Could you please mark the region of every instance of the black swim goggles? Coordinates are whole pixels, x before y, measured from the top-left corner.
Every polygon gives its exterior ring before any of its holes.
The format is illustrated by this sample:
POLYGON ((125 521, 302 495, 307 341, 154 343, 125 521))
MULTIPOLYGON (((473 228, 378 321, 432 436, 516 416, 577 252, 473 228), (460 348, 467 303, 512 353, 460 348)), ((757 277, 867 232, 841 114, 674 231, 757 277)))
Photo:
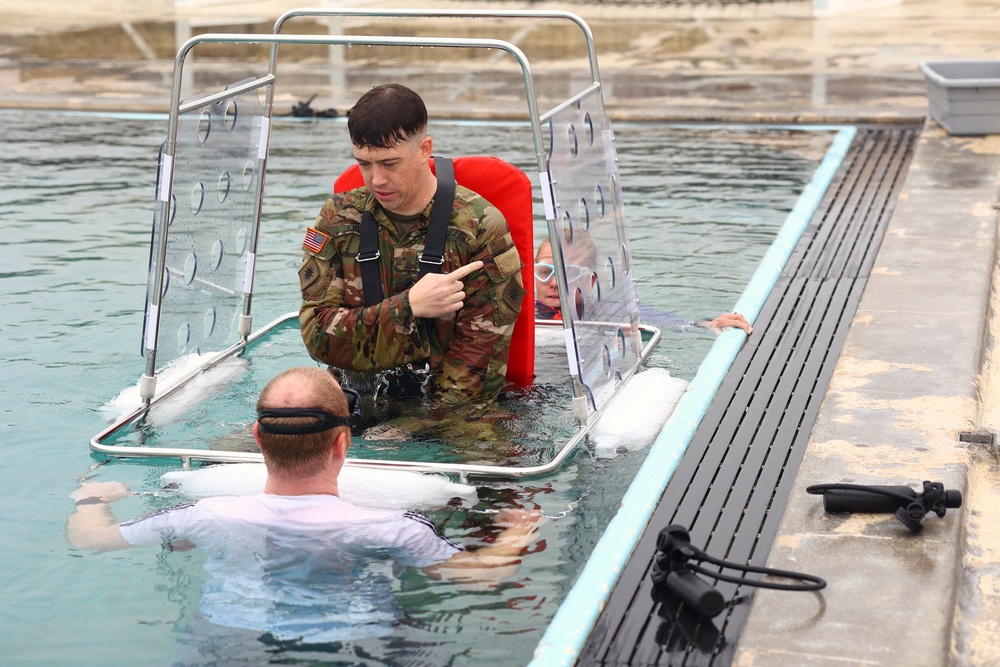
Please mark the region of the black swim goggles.
POLYGON ((356 390, 344 387, 342 390, 348 403, 349 417, 334 415, 320 408, 267 408, 259 410, 257 415, 259 427, 263 432, 275 434, 301 435, 319 433, 340 426, 358 427, 361 423, 362 411, 361 399, 360 395, 356 390), (317 421, 293 425, 268 423, 263 420, 281 418, 311 418, 317 421))

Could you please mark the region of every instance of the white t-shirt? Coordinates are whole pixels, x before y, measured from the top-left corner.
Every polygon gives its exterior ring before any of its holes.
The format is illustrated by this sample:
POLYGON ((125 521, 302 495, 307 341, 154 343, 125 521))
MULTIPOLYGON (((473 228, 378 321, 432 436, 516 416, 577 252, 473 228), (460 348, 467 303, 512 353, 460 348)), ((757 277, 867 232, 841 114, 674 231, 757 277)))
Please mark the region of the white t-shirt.
POLYGON ((202 612, 215 624, 268 631, 278 639, 300 639, 307 642, 333 642, 389 634, 400 611, 393 595, 394 566, 424 567, 444 560, 462 549, 439 533, 428 519, 417 513, 355 506, 332 495, 280 496, 262 493, 250 496, 214 497, 169 508, 122 524, 119 531, 129 544, 160 544, 176 540, 189 540, 205 553, 206 580, 202 592, 202 612))

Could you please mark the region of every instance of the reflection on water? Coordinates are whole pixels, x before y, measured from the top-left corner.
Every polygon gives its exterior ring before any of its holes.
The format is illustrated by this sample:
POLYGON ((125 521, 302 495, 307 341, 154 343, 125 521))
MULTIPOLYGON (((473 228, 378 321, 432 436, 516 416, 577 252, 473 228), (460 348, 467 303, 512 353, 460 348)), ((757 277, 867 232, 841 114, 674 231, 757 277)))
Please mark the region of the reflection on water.
MULTIPOLYGON (((198 614, 202 573, 200 553, 141 550, 98 556, 71 552, 63 539, 63 525, 77 477, 92 465, 86 442, 105 425, 98 409, 139 378, 144 366, 139 350, 157 150, 165 133, 166 121, 19 112, 0 114, 5 129, 0 162, 0 328, 3 332, 0 396, 8 464, 0 475, 0 495, 5 507, 2 529, 8 546, 0 557, 9 602, 3 652, 27 663, 93 665, 326 663, 349 656, 360 664, 524 664, 642 462, 642 453, 596 460, 584 446, 557 473, 539 480, 482 483, 478 509, 524 506, 560 517, 541 527, 539 552, 526 557, 519 571, 498 588, 476 592, 409 572, 393 589, 405 616, 392 638, 308 649, 262 635, 210 625, 198 614)), ((645 306, 698 320, 731 308, 831 138, 825 133, 690 129, 621 124, 616 131, 639 297, 645 306)), ((301 235, 330 191, 332 179, 351 159, 343 121, 276 122, 269 160, 254 309, 257 326, 297 307, 301 235)), ((229 410, 199 404, 195 418, 144 435, 200 442, 242 428, 249 422, 256 390, 281 367, 308 362, 291 337, 284 353, 267 341, 250 358, 250 370, 234 386, 229 410)), ((437 154, 497 154, 527 170, 537 185, 529 130, 522 125, 435 124, 431 127, 437 154)), ((706 331, 666 335, 650 363, 689 379, 715 337, 706 331)), ((543 418, 520 424, 524 441, 544 443, 566 425, 547 422, 549 411, 560 414, 569 390, 556 371, 554 380, 539 383, 524 402, 543 418)), ((123 480, 142 492, 156 491, 161 473, 179 467, 175 460, 113 461, 93 473, 96 480, 123 480)), ((480 539, 491 519, 471 509, 447 509, 432 515, 450 537, 480 539)), ((124 519, 174 502, 173 498, 141 495, 115 503, 116 514, 124 519)), ((540 365, 561 368, 561 347, 540 352, 540 365)), ((539 221, 535 238, 546 233, 539 221)))

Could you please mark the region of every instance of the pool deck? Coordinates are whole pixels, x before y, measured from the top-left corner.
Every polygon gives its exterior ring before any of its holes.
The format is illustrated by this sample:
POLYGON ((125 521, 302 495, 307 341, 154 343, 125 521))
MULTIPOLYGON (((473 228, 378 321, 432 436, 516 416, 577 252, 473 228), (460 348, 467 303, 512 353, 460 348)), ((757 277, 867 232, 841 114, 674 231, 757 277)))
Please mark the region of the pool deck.
MULTIPOLYGON (((1000 431, 1000 296, 997 267, 997 216, 1000 205, 1000 135, 956 138, 928 120, 815 426, 768 565, 824 576, 831 585, 820 595, 758 591, 733 664, 739 667, 819 665, 1000 665, 1000 446, 966 441, 1000 431), (820 498, 804 493, 809 484, 840 482, 916 486, 925 479, 962 491, 965 503, 942 518, 929 515, 919 536, 910 534, 892 515, 825 515, 820 498)), ((503 3, 503 8, 566 9, 577 12, 594 28, 609 114, 616 119, 824 122, 915 120, 927 115, 920 61, 953 58, 1000 59, 1000 5, 991 1, 923 0, 896 7, 822 17, 810 17, 809 3, 706 9, 637 8, 503 3)), ((246 16, 268 21, 299 3, 165 2, 129 3, 122 0, 48 0, 44 3, 0 2, 0 108, 166 111, 173 52, 154 41, 149 22, 179 27, 246 24, 246 16)), ((476 99, 434 99, 427 103, 467 115, 516 114, 504 99, 484 109, 476 99)), ((580 69, 580 60, 556 55, 537 63, 536 75, 554 81, 580 69)), ((488 79, 492 64, 486 61, 459 72, 466 80, 488 79)), ((313 65, 302 63, 281 72, 307 80, 313 65)), ((385 71, 420 77, 419 62, 385 71)), ((445 8, 492 6, 437 3, 445 8)))

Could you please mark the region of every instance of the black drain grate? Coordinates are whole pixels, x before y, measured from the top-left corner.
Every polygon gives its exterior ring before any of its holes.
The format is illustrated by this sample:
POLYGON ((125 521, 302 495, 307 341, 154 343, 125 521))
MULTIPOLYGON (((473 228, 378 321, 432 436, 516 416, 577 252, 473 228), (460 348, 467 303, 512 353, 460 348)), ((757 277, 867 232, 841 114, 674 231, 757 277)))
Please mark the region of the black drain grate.
POLYGON ((860 129, 836 177, 754 324, 754 332, 738 355, 671 480, 580 655, 579 665, 729 665, 749 611, 753 589, 719 581, 715 586, 732 604, 711 623, 701 622, 654 600, 650 571, 659 529, 675 523, 689 528, 692 542, 717 558, 754 565, 764 565, 817 414, 900 190, 920 127, 892 125, 860 129))

